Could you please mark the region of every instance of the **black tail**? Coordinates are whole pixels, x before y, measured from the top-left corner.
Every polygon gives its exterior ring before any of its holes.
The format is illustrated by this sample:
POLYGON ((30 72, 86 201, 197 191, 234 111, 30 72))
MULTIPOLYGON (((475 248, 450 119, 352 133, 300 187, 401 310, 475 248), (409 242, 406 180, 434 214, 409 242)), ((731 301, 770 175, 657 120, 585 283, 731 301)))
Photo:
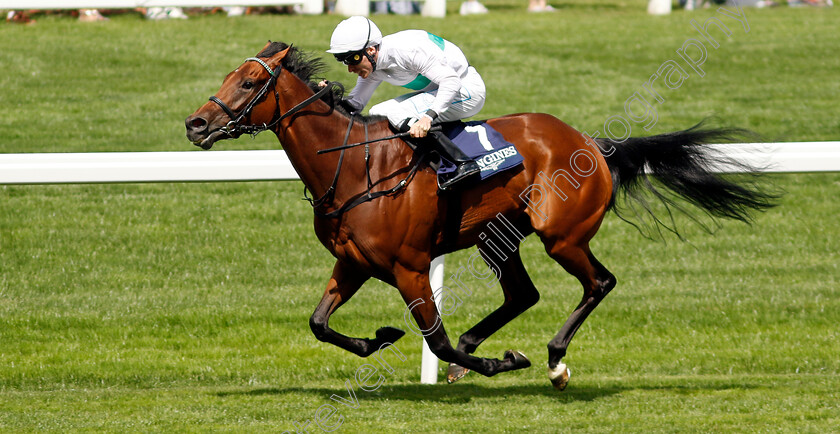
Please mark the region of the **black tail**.
POLYGON ((609 139, 597 139, 604 153, 613 178, 613 194, 610 206, 622 219, 630 222, 616 204, 619 194, 623 195, 624 202, 640 217, 634 204, 642 206, 647 214, 660 226, 677 233, 671 209, 676 209, 687 215, 692 216, 674 200, 673 195, 666 194, 651 183, 649 176, 653 175, 660 183, 684 199, 703 210, 711 216, 735 219, 750 223, 752 211, 766 209, 774 206, 778 195, 764 192, 755 182, 737 184, 714 172, 715 167, 737 167, 742 171, 756 173, 758 169, 713 153, 705 144, 731 142, 737 137, 751 134, 747 130, 728 128, 704 128, 702 122, 687 130, 647 137, 631 138, 619 143, 609 139), (671 225, 663 223, 655 214, 644 197, 644 193, 651 193, 664 204, 671 219, 671 225))

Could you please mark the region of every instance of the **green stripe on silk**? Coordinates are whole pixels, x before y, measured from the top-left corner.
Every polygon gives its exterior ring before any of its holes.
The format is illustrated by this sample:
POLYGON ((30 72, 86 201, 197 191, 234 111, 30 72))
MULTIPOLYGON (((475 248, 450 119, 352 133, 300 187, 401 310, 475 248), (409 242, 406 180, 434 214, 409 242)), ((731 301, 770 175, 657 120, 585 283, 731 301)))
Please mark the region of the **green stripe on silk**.
POLYGON ((427 32, 427 34, 430 40, 436 44, 441 50, 445 50, 444 49, 445 42, 444 39, 438 36, 431 33, 427 32))
POLYGON ((413 90, 421 90, 427 86, 431 80, 421 74, 418 74, 415 79, 408 83, 402 86, 413 90))

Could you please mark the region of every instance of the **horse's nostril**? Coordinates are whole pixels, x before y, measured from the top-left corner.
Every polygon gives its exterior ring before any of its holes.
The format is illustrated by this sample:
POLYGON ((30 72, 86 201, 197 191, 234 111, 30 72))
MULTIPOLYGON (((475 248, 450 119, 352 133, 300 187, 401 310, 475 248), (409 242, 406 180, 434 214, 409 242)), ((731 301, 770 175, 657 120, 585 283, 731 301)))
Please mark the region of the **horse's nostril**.
POLYGON ((196 117, 189 119, 190 118, 187 119, 186 124, 188 128, 193 130, 202 128, 206 126, 207 124, 206 120, 200 117, 196 117))

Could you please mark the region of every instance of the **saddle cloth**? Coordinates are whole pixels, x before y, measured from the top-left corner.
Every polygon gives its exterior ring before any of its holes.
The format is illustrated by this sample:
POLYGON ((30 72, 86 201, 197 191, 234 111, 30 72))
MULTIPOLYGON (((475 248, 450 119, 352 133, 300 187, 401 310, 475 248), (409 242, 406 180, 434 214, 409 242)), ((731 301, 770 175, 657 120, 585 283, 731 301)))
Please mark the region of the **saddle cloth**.
MULTIPOLYGON (((503 136, 484 121, 472 121, 470 122, 455 122, 442 124, 444 133, 466 154, 475 160, 481 168, 480 176, 482 180, 501 172, 513 168, 522 163, 523 158, 514 145, 505 140, 503 136)), ((440 165, 436 172, 440 175, 454 171, 457 167, 442 156, 440 165)))

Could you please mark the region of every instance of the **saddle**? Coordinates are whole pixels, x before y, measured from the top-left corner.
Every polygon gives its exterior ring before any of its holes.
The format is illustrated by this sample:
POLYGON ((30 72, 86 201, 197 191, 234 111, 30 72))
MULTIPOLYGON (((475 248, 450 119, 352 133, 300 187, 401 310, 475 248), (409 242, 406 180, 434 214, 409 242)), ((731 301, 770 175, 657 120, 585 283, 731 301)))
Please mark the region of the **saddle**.
MULTIPOLYGON (((515 167, 522 163, 524 159, 513 144, 505 140, 501 134, 484 121, 472 121, 468 122, 456 121, 439 124, 444 134, 465 154, 476 162, 480 168, 480 179, 484 180, 494 175, 515 167)), ((429 163, 438 175, 439 179, 445 178, 457 168, 456 164, 439 153, 424 146, 418 146, 419 141, 412 139, 406 139, 409 146, 417 152, 430 152, 435 154, 438 158, 432 158, 429 163)))

